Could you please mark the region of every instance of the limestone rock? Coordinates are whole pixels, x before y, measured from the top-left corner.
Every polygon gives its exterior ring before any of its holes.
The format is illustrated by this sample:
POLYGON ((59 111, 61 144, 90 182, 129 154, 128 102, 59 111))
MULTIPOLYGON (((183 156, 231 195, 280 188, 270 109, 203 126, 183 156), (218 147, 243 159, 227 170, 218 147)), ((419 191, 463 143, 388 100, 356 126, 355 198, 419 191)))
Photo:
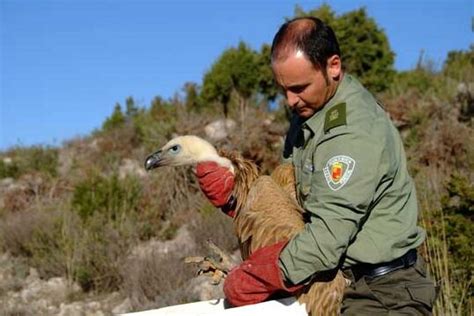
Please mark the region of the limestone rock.
POLYGON ((236 122, 234 120, 228 119, 221 119, 213 122, 209 124, 204 128, 205 130, 206 136, 210 139, 214 141, 216 141, 224 139, 228 137, 230 132, 234 130, 236 126, 236 122))

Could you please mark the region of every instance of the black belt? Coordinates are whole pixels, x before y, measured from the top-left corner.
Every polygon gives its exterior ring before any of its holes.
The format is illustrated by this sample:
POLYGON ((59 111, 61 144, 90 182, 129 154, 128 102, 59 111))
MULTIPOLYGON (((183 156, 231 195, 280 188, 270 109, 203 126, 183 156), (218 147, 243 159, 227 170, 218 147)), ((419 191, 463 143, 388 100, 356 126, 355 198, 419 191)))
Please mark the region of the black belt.
POLYGON ((417 259, 417 253, 416 249, 412 249, 405 254, 401 257, 388 262, 377 264, 360 264, 353 266, 349 268, 352 272, 356 281, 365 276, 373 278, 374 277, 381 276, 400 269, 405 269, 412 266, 416 263, 417 259))

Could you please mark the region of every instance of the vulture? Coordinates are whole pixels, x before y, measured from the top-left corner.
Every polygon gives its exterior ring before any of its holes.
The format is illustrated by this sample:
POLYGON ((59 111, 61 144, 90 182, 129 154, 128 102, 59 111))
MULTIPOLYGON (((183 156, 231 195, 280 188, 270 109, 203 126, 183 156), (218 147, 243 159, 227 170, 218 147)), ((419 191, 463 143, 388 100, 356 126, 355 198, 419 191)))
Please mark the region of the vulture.
MULTIPOLYGON (((254 162, 241 156, 237 151, 217 151, 213 145, 201 138, 191 135, 186 135, 173 138, 159 150, 147 157, 144 167, 148 170, 164 166, 177 166, 190 165, 195 166, 198 162, 212 161, 229 168, 235 175, 233 194, 236 200, 236 208, 233 220, 233 227, 238 240, 243 261, 255 250, 281 241, 290 239, 304 229, 304 210, 297 204, 294 170, 291 164, 282 164, 277 167, 270 176, 259 175, 258 169, 254 162)), ((305 286, 296 296, 299 302, 306 304, 306 309, 309 315, 339 315, 346 281, 339 270, 333 279, 322 281, 314 281, 305 286)))

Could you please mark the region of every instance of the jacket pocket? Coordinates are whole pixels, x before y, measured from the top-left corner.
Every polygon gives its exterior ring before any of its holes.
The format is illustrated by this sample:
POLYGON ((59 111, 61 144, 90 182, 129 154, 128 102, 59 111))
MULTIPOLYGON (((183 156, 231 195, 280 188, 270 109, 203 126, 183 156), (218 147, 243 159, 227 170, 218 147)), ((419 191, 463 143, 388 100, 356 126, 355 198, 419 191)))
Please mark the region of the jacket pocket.
POLYGON ((426 306, 427 308, 432 309, 436 296, 436 292, 435 288, 433 284, 425 283, 427 284, 422 284, 415 286, 416 285, 411 285, 407 286, 407 289, 413 301, 420 303, 426 306))
POLYGON ((301 167, 300 183, 299 190, 302 201, 305 201, 309 194, 310 194, 311 190, 312 183, 314 170, 315 168, 313 163, 311 159, 306 159, 303 163, 301 167))

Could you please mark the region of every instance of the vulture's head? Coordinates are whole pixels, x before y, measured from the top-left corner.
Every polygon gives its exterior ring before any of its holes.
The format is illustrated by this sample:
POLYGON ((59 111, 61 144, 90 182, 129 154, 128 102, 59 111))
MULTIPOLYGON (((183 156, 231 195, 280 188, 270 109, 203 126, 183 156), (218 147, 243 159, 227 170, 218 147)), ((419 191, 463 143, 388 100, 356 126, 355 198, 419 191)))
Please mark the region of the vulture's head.
POLYGON ((215 148, 210 143, 199 137, 191 135, 186 135, 177 137, 171 140, 160 149, 154 153, 148 156, 145 162, 145 169, 148 170, 164 166, 184 166, 191 165, 193 166, 200 162, 213 161, 223 166, 230 168, 233 173, 234 169, 231 162, 226 158, 219 156, 215 148))

